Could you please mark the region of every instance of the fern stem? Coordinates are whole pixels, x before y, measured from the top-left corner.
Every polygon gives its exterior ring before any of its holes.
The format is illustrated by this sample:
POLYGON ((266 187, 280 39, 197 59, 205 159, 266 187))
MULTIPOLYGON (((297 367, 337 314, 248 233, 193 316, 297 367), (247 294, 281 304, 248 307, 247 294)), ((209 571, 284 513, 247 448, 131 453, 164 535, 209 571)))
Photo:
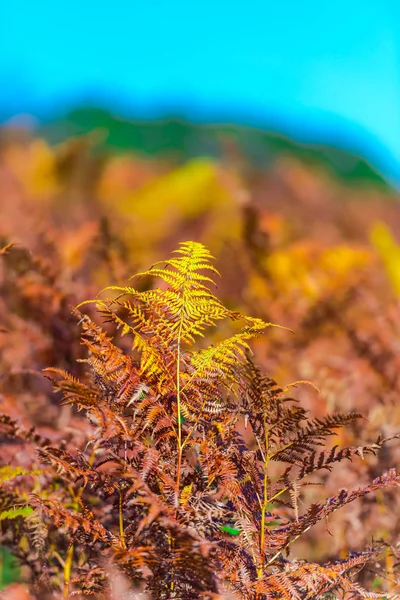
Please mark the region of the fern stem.
POLYGON ((312 525, 310 525, 300 533, 291 539, 285 545, 281 547, 275 555, 268 561, 267 566, 271 565, 279 556, 285 550, 294 543, 303 535, 311 529, 312 525))
POLYGON ((182 435, 181 412, 180 383, 180 342, 181 326, 178 337, 177 365, 177 381, 176 385, 177 391, 177 409, 178 431, 178 457, 177 466, 176 489, 176 506, 179 507, 179 494, 181 473, 182 455, 183 448, 182 443, 182 435))
POLYGON ((69 585, 71 574, 73 558, 74 550, 74 544, 71 544, 68 549, 64 567, 64 575, 63 598, 67 599, 69 595, 69 585))
POLYGON ((263 574, 264 560, 265 533, 265 524, 266 508, 267 504, 266 499, 267 497, 266 492, 268 481, 267 475, 265 472, 264 479, 264 496, 262 508, 261 513, 261 527, 260 548, 261 564, 257 570, 257 575, 260 580, 263 574))
POLYGON ((263 485, 263 501, 261 513, 261 524, 260 547, 260 551, 261 563, 257 570, 257 575, 260 580, 263 575, 264 570, 265 554, 265 529, 266 511, 268 503, 268 469, 270 457, 269 450, 269 430, 267 426, 265 415, 264 416, 265 445, 265 458, 264 469, 265 469, 263 485))
MULTIPOLYGON (((182 438, 181 408, 181 389, 180 372, 181 350, 181 339, 183 323, 183 316, 181 316, 177 340, 177 344, 176 387, 177 409, 178 431, 178 458, 177 467, 176 490, 176 506, 179 507, 179 496, 181 472, 182 458, 183 449, 182 438)), ((184 291, 183 293, 183 304, 184 302, 184 291)))
MULTIPOLYGON (((68 598, 69 592, 69 585, 71 574, 73 558, 74 550, 74 544, 72 543, 68 548, 67 554, 64 566, 64 570, 63 572, 64 576, 63 595, 64 599, 68 598)), ((75 497, 75 506, 76 510, 79 510, 79 504, 78 502, 82 495, 84 490, 84 485, 78 491, 75 497)), ((96 446, 94 446, 91 454, 88 460, 88 465, 91 467, 93 464, 95 457, 96 450, 96 446)))
POLYGON ((124 532, 123 510, 123 495, 122 490, 119 490, 119 527, 120 539, 121 545, 123 549, 126 549, 125 535, 124 532))

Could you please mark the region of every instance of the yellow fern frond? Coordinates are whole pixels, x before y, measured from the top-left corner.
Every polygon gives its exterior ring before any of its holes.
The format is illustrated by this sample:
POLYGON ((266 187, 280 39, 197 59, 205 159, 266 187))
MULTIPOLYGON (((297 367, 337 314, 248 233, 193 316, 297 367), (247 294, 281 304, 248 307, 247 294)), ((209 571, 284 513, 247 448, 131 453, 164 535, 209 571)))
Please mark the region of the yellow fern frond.
POLYGON ((180 505, 185 506, 188 502, 190 498, 193 486, 193 482, 183 488, 181 493, 180 496, 179 501, 180 505))
MULTIPOLYGON (((271 324, 255 318, 246 317, 225 307, 209 287, 214 283, 212 275, 220 275, 211 262, 213 256, 200 242, 182 242, 172 258, 154 264, 152 268, 137 275, 162 279, 167 285, 167 289, 154 289, 139 291, 133 287, 110 286, 103 291, 117 292, 116 298, 105 300, 98 299, 94 301, 105 320, 114 322, 123 335, 132 335, 132 347, 140 355, 140 373, 155 383, 159 392, 177 394, 179 407, 178 415, 187 416, 186 408, 181 401, 180 393, 185 390, 185 403, 188 402, 188 393, 196 387, 196 382, 203 381, 204 385, 208 384, 210 394, 218 382, 235 380, 235 371, 249 349, 248 341, 264 332, 271 324), (183 346, 193 347, 198 337, 203 337, 206 329, 217 325, 218 321, 228 318, 235 320, 244 320, 245 324, 240 332, 227 340, 200 352, 187 353, 183 346)), ((187 406, 194 407, 190 401, 187 406)))
POLYGON ((41 474, 44 470, 27 470, 19 466, 15 466, 7 465, 0 468, 0 486, 5 483, 15 479, 20 476, 29 476, 41 474))
MULTIPOLYGON (((221 342, 206 349, 195 352, 190 355, 188 365, 188 374, 184 385, 182 391, 188 393, 190 389, 195 383, 197 379, 204 379, 210 382, 213 380, 220 382, 224 379, 228 381, 235 380, 236 369, 243 361, 247 351, 251 350, 247 341, 264 333, 265 329, 272 326, 277 327, 281 326, 265 322, 258 318, 242 317, 248 322, 239 333, 221 342)), ((234 319, 238 318, 238 313, 234 313, 234 319)))

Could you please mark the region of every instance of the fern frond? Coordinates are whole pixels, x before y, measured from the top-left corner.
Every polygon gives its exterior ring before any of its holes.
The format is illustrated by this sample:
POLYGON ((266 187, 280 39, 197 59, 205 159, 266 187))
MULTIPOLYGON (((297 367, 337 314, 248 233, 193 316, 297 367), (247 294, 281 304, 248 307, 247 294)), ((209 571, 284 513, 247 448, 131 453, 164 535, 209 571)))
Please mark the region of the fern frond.
POLYGON ((344 489, 338 494, 327 499, 326 504, 313 504, 304 515, 301 515, 298 520, 289 526, 285 527, 284 531, 286 540, 283 544, 282 550, 293 542, 317 523, 326 518, 335 511, 352 502, 370 493, 381 489, 400 486, 400 475, 394 468, 383 475, 373 480, 370 484, 357 488, 350 492, 344 489))
POLYGON ((62 404, 70 404, 75 403, 79 408, 96 406, 100 401, 100 397, 97 391, 88 387, 70 374, 64 370, 55 368, 46 368, 43 373, 47 374, 49 373, 60 377, 57 379, 51 375, 46 375, 49 380, 53 383, 55 391, 61 391, 63 394, 62 404))
POLYGON ((0 511, 0 521, 8 519, 15 519, 19 517, 26 518, 32 514, 33 508, 29 506, 22 506, 18 507, 14 507, 4 511, 0 511))
POLYGON ((27 470, 18 466, 14 466, 9 465, 0 467, 0 486, 5 483, 13 480, 21 476, 29 476, 41 474, 43 472, 39 469, 33 470, 27 470))
POLYGON ((187 365, 188 367, 188 375, 184 383, 182 391, 188 392, 197 379, 205 379, 209 382, 217 381, 219 382, 224 379, 228 381, 236 380, 238 367, 242 365, 246 358, 247 353, 252 352, 248 343, 250 339, 260 336, 268 327, 276 325, 268 323, 256 318, 252 319, 245 317, 246 321, 251 324, 246 324, 239 333, 213 346, 195 353, 188 355, 187 365))

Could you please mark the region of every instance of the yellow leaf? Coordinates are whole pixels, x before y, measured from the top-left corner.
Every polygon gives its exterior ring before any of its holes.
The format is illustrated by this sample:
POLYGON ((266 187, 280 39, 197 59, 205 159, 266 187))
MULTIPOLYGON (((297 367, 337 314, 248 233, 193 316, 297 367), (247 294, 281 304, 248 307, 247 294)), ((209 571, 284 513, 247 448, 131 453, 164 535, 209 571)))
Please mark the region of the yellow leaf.
POLYGON ((193 487, 193 483, 191 483, 191 484, 184 487, 180 495, 180 497, 179 501, 181 505, 185 506, 188 502, 191 495, 192 487, 193 487))

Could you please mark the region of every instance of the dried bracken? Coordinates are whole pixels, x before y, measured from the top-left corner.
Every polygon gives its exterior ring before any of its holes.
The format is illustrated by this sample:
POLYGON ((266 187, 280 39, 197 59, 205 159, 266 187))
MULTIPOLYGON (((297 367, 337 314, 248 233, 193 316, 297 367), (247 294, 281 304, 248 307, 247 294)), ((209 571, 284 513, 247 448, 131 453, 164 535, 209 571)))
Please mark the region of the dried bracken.
POLYGON ((343 427, 353 423, 361 416, 354 412, 314 418, 287 393, 293 386, 281 387, 252 363, 250 343, 274 324, 227 309, 211 290, 217 273, 208 250, 198 242, 184 242, 170 258, 135 277, 134 281, 161 279, 160 287, 150 288, 110 286, 97 299, 84 302, 74 312, 81 325, 87 378, 83 382, 59 367, 45 369, 64 405, 72 405, 87 415, 85 434, 60 436, 53 441, 26 428, 6 414, 1 419, 1 437, 6 448, 19 448, 0 470, 2 541, 28 569, 32 594, 111 598, 115 568, 125 575, 131 587, 156 599, 179 599, 216 598, 228 593, 250 600, 327 598, 329 593, 356 598, 396 598, 394 594, 365 591, 356 574, 387 551, 379 542, 363 551, 323 564, 291 558, 290 548, 315 525, 326 520, 339 509, 371 493, 400 485, 400 473, 393 469, 365 484, 342 490, 305 508, 301 502, 303 490, 343 460, 363 459, 378 452, 394 435, 359 446, 332 446, 328 440, 343 427), (224 320, 232 321, 233 334, 206 347, 200 342, 208 330, 224 320), (107 330, 79 310, 93 303, 107 330))

